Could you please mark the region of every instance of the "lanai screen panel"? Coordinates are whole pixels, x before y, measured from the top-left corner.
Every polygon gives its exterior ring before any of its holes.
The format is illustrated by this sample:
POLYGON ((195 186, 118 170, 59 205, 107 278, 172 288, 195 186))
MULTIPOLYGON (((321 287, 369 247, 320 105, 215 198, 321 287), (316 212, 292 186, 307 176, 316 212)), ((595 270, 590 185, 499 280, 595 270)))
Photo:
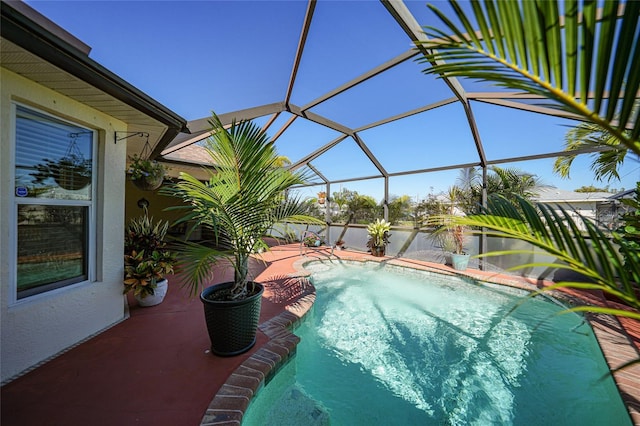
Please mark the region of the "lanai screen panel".
POLYGON ((478 156, 464 112, 460 103, 457 102, 443 106, 415 115, 360 132, 361 137, 373 153, 381 162, 390 173, 419 170, 473 162, 478 163, 478 156))
MULTIPOLYGON (((280 137, 276 140, 276 146, 279 154, 287 156, 292 162, 296 162, 308 154, 320 148, 343 134, 341 133, 303 118, 297 118, 280 137)), ((283 124, 287 121, 279 117, 271 128, 271 134, 283 124)), ((281 114, 281 116, 288 118, 292 114, 281 114)))
POLYGON ((293 90, 292 102, 300 106, 304 105, 357 77, 384 62, 411 48, 410 44, 403 32, 396 26, 382 5, 374 1, 355 2, 347 1, 317 1, 296 83, 293 90))
POLYGON ((422 66, 410 59, 394 67, 311 109, 314 112, 345 124, 350 127, 355 128, 367 125, 389 117, 408 112, 424 106, 453 96, 451 92, 442 81, 426 75, 421 72, 422 66))

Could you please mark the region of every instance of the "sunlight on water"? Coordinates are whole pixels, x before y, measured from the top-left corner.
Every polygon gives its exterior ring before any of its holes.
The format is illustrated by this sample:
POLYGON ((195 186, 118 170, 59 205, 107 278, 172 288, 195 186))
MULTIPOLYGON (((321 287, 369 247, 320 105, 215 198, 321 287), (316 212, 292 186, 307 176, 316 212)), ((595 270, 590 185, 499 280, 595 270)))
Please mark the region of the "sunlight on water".
MULTIPOLYGON (((456 424, 468 424, 467 412, 483 422, 509 422, 512 418, 513 396, 509 390, 525 369, 526 347, 530 336, 526 326, 513 318, 503 316, 514 300, 498 293, 490 300, 483 300, 474 287, 461 292, 453 286, 427 286, 417 280, 400 275, 388 276, 374 269, 361 272, 349 285, 325 303, 317 332, 325 346, 344 362, 357 364, 382 383, 392 393, 431 415, 438 411, 451 413, 449 419, 456 424), (345 324, 354 323, 359 326, 345 329, 345 324), (440 392, 442 397, 435 400, 430 396, 440 392), (442 356, 424 357, 424 353, 437 354, 442 356)), ((329 290, 342 286, 341 269, 337 268, 323 277, 320 286, 329 290)))
MULTIPOLYGON (((313 263, 308 266, 319 295, 310 317, 297 332, 302 338, 297 357, 296 386, 325 413, 331 416, 331 424, 441 424, 454 425, 537 424, 541 421, 555 423, 561 420, 553 413, 543 421, 535 404, 541 403, 553 410, 552 397, 569 392, 569 398, 561 403, 574 417, 579 411, 585 420, 571 417, 580 424, 591 424, 598 419, 629 425, 628 416, 611 381, 597 382, 607 368, 590 331, 577 315, 553 316, 562 306, 539 300, 531 300, 509 313, 522 296, 518 291, 472 284, 460 279, 390 267, 383 271, 378 264, 364 267, 336 264, 313 263), (576 404, 574 396, 592 387, 605 387, 604 398, 609 411, 604 413, 596 404, 574 410, 569 404, 576 404), (581 333, 570 332, 577 327, 581 333)), ((279 405, 295 406, 290 400, 279 405)))

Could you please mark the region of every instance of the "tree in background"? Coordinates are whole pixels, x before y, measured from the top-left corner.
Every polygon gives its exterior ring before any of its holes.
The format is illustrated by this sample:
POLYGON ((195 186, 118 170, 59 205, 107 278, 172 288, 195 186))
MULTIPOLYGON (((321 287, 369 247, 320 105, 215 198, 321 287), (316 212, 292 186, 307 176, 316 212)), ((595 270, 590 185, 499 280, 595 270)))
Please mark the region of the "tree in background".
MULTIPOLYGON (((531 199, 538 194, 538 190, 546 186, 542 182, 536 175, 516 168, 501 168, 493 165, 487 175, 487 195, 499 194, 510 200, 514 201, 517 197, 521 197, 525 199, 531 199)), ((461 170, 461 176, 473 176, 473 178, 465 180, 466 184, 463 186, 456 186, 460 189, 457 195, 457 206, 467 214, 474 214, 479 212, 481 208, 482 182, 479 177, 479 173, 473 168, 461 170)))
POLYGON ((596 187, 592 185, 588 186, 583 186, 574 190, 574 192, 585 193, 602 192, 617 193, 618 191, 617 189, 611 188, 609 188, 608 184, 607 186, 603 188, 597 187, 596 187))
POLYGON ((390 223, 394 225, 402 225, 413 221, 411 214, 413 209, 411 196, 407 195, 403 195, 401 196, 390 196, 390 201, 388 205, 388 218, 390 223))

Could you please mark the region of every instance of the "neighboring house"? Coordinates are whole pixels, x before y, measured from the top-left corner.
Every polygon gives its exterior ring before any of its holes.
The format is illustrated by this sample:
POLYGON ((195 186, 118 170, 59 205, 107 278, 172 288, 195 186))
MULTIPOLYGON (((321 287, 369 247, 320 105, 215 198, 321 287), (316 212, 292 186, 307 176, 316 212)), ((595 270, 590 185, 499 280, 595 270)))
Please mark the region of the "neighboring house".
POLYGON ((1 377, 4 382, 90 336, 122 320, 125 316, 125 305, 122 293, 125 202, 125 172, 127 155, 141 150, 147 138, 154 154, 158 153, 181 132, 187 131, 185 120, 88 57, 90 48, 23 3, 2 1, 0 31, 0 183, 0 266, 1 377))
POLYGON ((614 195, 608 192, 576 192, 563 190, 551 187, 546 187, 538 190, 538 195, 532 199, 537 202, 561 207, 566 210, 571 214, 572 218, 577 219, 578 214, 592 220, 601 226, 608 229, 612 229, 615 225, 616 214, 611 214, 609 207, 612 202, 614 195))

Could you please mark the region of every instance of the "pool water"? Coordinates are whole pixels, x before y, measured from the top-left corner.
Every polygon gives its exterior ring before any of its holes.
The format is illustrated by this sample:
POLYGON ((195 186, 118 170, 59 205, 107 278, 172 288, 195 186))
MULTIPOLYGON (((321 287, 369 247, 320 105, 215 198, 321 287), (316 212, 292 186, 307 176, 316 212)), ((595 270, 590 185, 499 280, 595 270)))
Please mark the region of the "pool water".
POLYGON ((295 332, 301 339, 296 355, 255 398, 245 416, 243 424, 248 425, 515 425, 571 424, 582 425, 625 425, 631 422, 614 382, 607 372, 606 363, 590 327, 576 314, 553 315, 565 307, 542 298, 529 299, 510 312, 523 298, 524 292, 496 285, 481 285, 459 278, 395 267, 367 264, 314 262, 306 266, 312 273, 311 279, 317 290, 317 299, 313 309, 295 332))

